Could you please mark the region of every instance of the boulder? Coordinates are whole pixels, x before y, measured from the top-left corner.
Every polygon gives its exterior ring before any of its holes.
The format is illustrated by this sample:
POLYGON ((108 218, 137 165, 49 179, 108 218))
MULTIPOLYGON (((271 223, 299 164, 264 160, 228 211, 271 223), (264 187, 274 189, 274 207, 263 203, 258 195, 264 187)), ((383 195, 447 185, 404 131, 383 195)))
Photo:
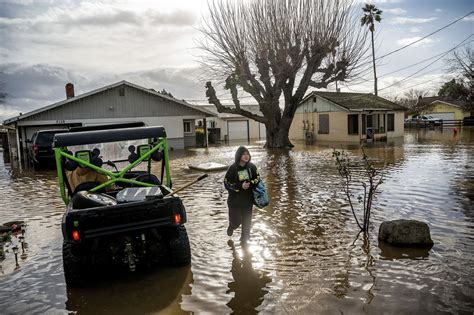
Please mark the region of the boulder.
POLYGON ((385 221, 380 225, 378 239, 394 246, 410 246, 423 247, 432 246, 433 242, 431 238, 429 226, 426 223, 414 220, 408 220, 400 219, 402 220, 385 221))

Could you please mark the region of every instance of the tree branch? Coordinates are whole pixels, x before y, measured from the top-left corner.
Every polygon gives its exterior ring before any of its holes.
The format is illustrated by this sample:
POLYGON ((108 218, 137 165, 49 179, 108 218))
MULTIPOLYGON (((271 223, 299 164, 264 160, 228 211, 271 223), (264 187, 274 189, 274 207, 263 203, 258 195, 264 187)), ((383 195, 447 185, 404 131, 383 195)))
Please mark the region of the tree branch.
POLYGON ((215 105, 218 112, 221 113, 225 113, 241 115, 247 117, 264 124, 268 121, 266 118, 258 115, 246 110, 240 109, 240 102, 236 96, 235 100, 233 95, 234 104, 237 106, 235 108, 224 106, 217 97, 215 90, 212 85, 212 84, 209 80, 206 84, 206 96, 208 99, 209 104, 215 105))

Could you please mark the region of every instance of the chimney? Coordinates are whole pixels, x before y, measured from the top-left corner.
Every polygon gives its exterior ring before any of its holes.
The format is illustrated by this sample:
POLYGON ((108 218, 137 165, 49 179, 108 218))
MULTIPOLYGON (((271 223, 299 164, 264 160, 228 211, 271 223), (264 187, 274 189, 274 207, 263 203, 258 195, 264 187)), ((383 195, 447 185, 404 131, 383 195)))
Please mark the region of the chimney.
POLYGON ((67 99, 72 98, 75 96, 74 89, 74 85, 71 83, 67 83, 65 87, 66 93, 66 95, 67 99))

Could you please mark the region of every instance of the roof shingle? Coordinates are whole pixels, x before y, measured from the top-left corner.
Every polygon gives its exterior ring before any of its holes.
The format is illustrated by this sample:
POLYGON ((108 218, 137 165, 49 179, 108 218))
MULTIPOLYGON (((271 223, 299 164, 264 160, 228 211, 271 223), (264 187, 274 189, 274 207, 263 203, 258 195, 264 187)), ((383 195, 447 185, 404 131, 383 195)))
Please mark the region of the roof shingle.
POLYGON ((406 111, 406 108, 381 97, 368 93, 357 93, 335 92, 326 92, 314 91, 304 98, 303 102, 309 97, 315 95, 326 99, 336 104, 349 110, 355 110, 374 109, 385 110, 406 111))

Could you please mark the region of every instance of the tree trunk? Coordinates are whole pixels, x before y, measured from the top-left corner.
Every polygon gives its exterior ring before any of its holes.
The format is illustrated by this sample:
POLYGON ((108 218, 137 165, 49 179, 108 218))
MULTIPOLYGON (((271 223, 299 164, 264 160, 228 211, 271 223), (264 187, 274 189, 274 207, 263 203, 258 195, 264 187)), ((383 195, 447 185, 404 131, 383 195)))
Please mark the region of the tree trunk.
POLYGON ((372 47, 373 63, 374 81, 374 93, 376 97, 378 95, 377 80, 376 71, 375 58, 374 41, 374 32, 372 31, 371 30, 372 47))
POLYGON ((289 131, 292 121, 292 117, 285 116, 279 119, 270 119, 266 124, 266 143, 265 148, 292 148, 293 146, 289 139, 289 131))

